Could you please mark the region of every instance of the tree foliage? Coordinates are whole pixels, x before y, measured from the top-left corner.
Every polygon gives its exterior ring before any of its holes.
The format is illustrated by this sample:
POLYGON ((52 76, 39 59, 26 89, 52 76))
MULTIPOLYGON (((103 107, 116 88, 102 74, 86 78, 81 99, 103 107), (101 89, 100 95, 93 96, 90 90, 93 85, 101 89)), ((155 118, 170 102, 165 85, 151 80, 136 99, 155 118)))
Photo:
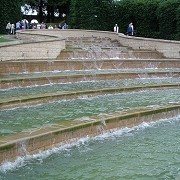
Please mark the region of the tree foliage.
MULTIPOLYGON (((25 0, 26 4, 30 5, 30 7, 38 12, 38 18, 40 22, 44 21, 49 22, 54 22, 54 15, 60 14, 61 15, 62 13, 69 14, 69 12, 70 0, 38 0, 25 0)), ((27 6, 27 11, 29 10, 29 6, 27 6)))
POLYGON ((22 4, 22 0, 12 0, 14 1, 1 0, 0 7, 0 33, 5 33, 5 28, 7 23, 9 22, 14 23, 22 18, 21 7, 22 4))
POLYGON ((54 13, 60 14, 64 13, 67 14, 68 26, 72 28, 87 29, 104 30, 113 31, 114 24, 118 24, 121 33, 126 33, 128 24, 133 21, 136 36, 150 37, 157 38, 180 40, 180 0, 123 0, 119 1, 113 0, 12 0, 14 1, 1 0, 0 7, 0 31, 1 33, 5 31, 5 27, 8 21, 15 22, 20 19, 21 19, 22 15, 19 7, 25 3, 31 5, 32 8, 37 10, 40 22, 44 21, 47 22, 54 22, 54 13))
POLYGON ((114 1, 112 0, 73 0, 71 1, 70 14, 70 23, 73 28, 91 29, 104 30, 112 30, 112 23, 110 23, 115 15, 114 10, 114 1))
POLYGON ((180 1, 178 0, 167 0, 160 3, 160 4, 158 8, 157 15, 159 22, 159 28, 160 36, 161 38, 172 39, 179 39, 180 41, 180 37, 179 37, 176 35, 180 32, 178 30, 180 27, 177 27, 180 25, 180 21, 179 17, 178 12, 180 8, 180 1))
POLYGON ((109 30, 113 30, 113 25, 118 24, 121 33, 126 33, 128 24, 132 21, 136 32, 136 36, 151 37, 156 38, 171 39, 180 40, 180 0, 123 0, 119 1, 109 0, 71 0, 70 17, 70 23, 72 27, 86 29, 109 30))

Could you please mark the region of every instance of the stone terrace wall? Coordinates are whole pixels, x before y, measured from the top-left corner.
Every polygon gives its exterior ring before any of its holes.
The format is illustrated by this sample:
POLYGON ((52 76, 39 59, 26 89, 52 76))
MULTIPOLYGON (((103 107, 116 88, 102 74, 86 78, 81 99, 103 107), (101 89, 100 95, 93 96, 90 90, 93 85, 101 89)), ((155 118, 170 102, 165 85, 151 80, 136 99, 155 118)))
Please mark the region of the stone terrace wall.
POLYGON ((27 40, 27 35, 30 35, 31 33, 31 37, 33 35, 43 35, 57 37, 60 39, 64 39, 68 37, 101 37, 101 38, 106 37, 113 39, 117 39, 117 34, 113 32, 103 31, 86 30, 74 29, 64 29, 66 30, 58 29, 45 29, 40 30, 32 30, 20 31, 17 33, 17 37, 21 39, 27 40))
MULTIPOLYGON (((94 36, 103 38, 108 37, 114 40, 114 39, 119 40, 120 43, 125 46, 129 46, 133 48, 133 49, 152 50, 156 50, 164 54, 165 57, 170 58, 180 58, 180 41, 165 40, 159 39, 145 38, 141 37, 127 36, 123 34, 119 33, 119 34, 113 32, 103 31, 86 30, 72 29, 64 30, 55 29, 51 30, 31 30, 24 32, 22 32, 27 34, 29 33, 33 34, 40 35, 44 34, 50 36, 55 36, 61 38, 61 39, 69 37, 92 37, 94 36)), ((22 33, 18 36, 22 38, 23 34, 22 33)))
POLYGON ((123 34, 119 34, 119 40, 123 45, 132 47, 134 49, 141 49, 156 50, 164 54, 165 57, 170 58, 180 58, 180 41, 164 40, 159 39, 145 38, 139 37, 127 36, 123 34))
POLYGON ((16 37, 17 39, 22 41, 25 42, 35 42, 42 41, 53 40, 57 40, 57 36, 54 36, 53 33, 50 33, 48 36, 47 31, 43 31, 42 29, 40 34, 38 33, 32 33, 35 32, 39 32, 37 31, 29 30, 23 31, 21 30, 16 32, 16 37))
POLYGON ((10 60, 29 59, 55 59, 59 54, 61 50, 65 48, 65 41, 58 41, 53 40, 53 41, 40 42, 30 43, 16 44, 18 45, 0 47, 0 59, 1 61, 10 60))
POLYGON ((124 46, 129 46, 133 48, 133 49, 156 50, 164 54, 165 57, 170 58, 180 58, 180 42, 178 41, 163 40, 138 37, 131 37, 120 33, 118 34, 113 32, 101 31, 88 30, 70 29, 66 30, 54 29, 52 30, 47 29, 43 30, 30 30, 18 31, 16 35, 19 40, 15 46, 15 42, 9 43, 5 45, 0 45, 0 61, 6 60, 27 59, 52 59, 56 58, 59 54, 61 50, 65 48, 65 38, 70 37, 94 37, 92 36, 103 38, 110 38, 113 40, 118 40, 124 46))

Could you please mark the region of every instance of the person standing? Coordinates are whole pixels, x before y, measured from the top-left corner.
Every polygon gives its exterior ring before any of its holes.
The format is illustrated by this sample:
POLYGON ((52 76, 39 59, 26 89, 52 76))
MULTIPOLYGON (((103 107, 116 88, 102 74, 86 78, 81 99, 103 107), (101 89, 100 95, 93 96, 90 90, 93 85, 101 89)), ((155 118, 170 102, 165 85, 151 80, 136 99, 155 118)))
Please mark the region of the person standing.
POLYGON ((127 31, 127 35, 132 36, 134 35, 134 27, 132 21, 128 26, 127 31))
POLYGON ((21 28, 21 24, 19 20, 17 23, 16 21, 16 30, 22 29, 21 28))
POLYGON ((65 22, 62 28, 63 29, 68 29, 68 26, 65 22))
POLYGON ((115 24, 114 28, 114 32, 119 33, 119 28, 117 24, 115 24))
POLYGON ((15 24, 12 24, 11 27, 11 34, 13 34, 14 36, 15 32, 15 24))
POLYGON ((10 34, 11 32, 11 23, 9 21, 6 26, 6 30, 7 34, 10 34))

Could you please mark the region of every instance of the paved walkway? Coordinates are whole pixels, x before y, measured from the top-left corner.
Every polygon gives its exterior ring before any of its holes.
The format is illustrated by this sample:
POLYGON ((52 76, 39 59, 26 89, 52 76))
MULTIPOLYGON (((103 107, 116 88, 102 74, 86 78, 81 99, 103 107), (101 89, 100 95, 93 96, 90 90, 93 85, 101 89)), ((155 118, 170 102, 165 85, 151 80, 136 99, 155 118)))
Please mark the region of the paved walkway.
POLYGON ((3 35, 2 37, 9 40, 18 40, 16 37, 16 35, 3 35))

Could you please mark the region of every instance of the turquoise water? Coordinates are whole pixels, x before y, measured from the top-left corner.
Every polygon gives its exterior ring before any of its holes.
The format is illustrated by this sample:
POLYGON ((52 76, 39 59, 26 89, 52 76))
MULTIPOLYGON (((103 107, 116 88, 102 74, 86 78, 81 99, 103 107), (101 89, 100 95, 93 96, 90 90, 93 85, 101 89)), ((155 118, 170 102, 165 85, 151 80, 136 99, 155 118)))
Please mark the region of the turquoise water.
POLYGON ((114 94, 105 95, 88 98, 89 97, 82 97, 82 98, 65 101, 61 101, 52 103, 48 103, 40 105, 13 109, 9 110, 0 110, 0 136, 7 135, 28 130, 26 129, 40 128, 43 126, 48 126, 52 124, 56 124, 66 120, 82 119, 83 117, 87 117, 103 113, 107 113, 125 110, 127 109, 138 108, 155 105, 165 105, 169 103, 180 103, 180 89, 168 89, 166 90, 151 90, 135 92, 114 94))
POLYGON ((40 86, 35 86, 18 88, 14 88, 10 89, 0 90, 0 97, 1 99, 6 98, 8 98, 20 96, 34 95, 46 93, 54 93, 58 91, 75 91, 95 89, 108 88, 118 87, 131 86, 136 86, 164 84, 169 84, 173 83, 176 84, 180 84, 180 78, 154 78, 156 79, 150 78, 152 79, 133 79, 113 80, 101 81, 85 82, 67 83, 55 84, 51 84, 40 86))
POLYGON ((175 180, 179 180, 180 176, 180 117, 154 123, 144 123, 137 127, 120 129, 112 133, 108 133, 92 138, 87 138, 81 139, 77 142, 72 144, 68 144, 61 147, 38 154, 33 156, 29 156, 25 158, 19 159, 14 164, 6 164, 0 167, 0 179, 5 180, 51 180, 110 180, 175 180))
POLYGON ((15 74, 5 75, 1 76, 2 81, 4 79, 14 78, 12 79, 23 78, 39 77, 50 76, 67 75, 72 75, 85 74, 83 75, 90 74, 96 75, 101 74, 108 74, 125 73, 139 73, 162 72, 170 73, 175 72, 179 73, 180 71, 180 69, 178 68, 168 68, 166 69, 162 68, 156 69, 152 68, 144 69, 137 68, 133 69, 107 69, 91 70, 93 69, 87 70, 76 70, 70 71, 72 70, 62 71, 55 71, 43 72, 25 73, 15 74))

